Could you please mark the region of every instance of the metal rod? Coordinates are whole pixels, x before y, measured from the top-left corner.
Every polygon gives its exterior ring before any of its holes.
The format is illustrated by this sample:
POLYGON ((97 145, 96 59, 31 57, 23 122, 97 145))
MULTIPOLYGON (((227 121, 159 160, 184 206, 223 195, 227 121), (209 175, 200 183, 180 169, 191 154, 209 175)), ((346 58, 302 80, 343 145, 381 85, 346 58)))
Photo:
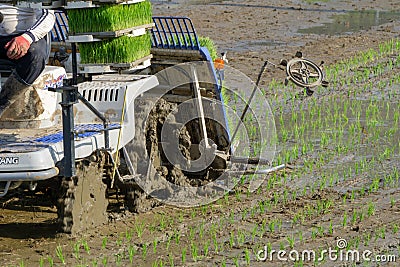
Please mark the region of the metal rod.
POLYGON ((255 95, 256 92, 260 81, 263 74, 266 68, 269 63, 269 61, 265 61, 258 76, 257 82, 256 83, 254 87, 251 95, 243 111, 239 121, 232 136, 229 145, 227 146, 229 149, 234 140, 236 136, 240 126, 240 122, 242 122, 250 106, 250 104, 255 95))
POLYGON ((78 81, 78 74, 77 57, 77 48, 76 43, 71 43, 72 53, 72 70, 73 74, 72 81, 72 85, 77 85, 78 81))
POLYGON ((287 166, 284 164, 277 166, 268 169, 258 170, 253 170, 235 171, 227 171, 228 174, 237 175, 251 175, 255 174, 262 175, 268 174, 272 172, 278 171, 285 168, 287 166))
POLYGON ((109 135, 108 125, 108 122, 105 116, 101 113, 87 100, 78 92, 77 91, 77 96, 80 101, 103 122, 104 132, 104 137, 105 147, 107 150, 110 146, 109 135))
POLYGON ((76 86, 71 86, 69 87, 64 87, 62 93, 62 101, 60 104, 62 107, 63 136, 64 156, 64 177, 70 178, 76 176, 75 161, 75 143, 74 124, 74 120, 73 105, 78 102, 77 97, 77 90, 78 90, 76 86))
POLYGON ((123 152, 125 161, 128 167, 128 170, 132 173, 130 174, 134 176, 136 175, 136 171, 133 165, 131 160, 130 159, 129 154, 125 146, 122 148, 123 152))
POLYGON ((0 191, 0 197, 2 197, 6 195, 7 194, 12 181, 7 181, 5 186, 3 190, 4 191, 0 191))
POLYGON ((251 164, 269 165, 271 165, 271 163, 269 160, 261 158, 252 158, 240 157, 236 157, 232 156, 230 159, 231 162, 234 163, 251 164))
POLYGON ((204 113, 204 111, 200 89, 200 87, 197 75, 196 68, 192 65, 191 64, 191 69, 193 76, 193 87, 194 85, 193 91, 193 95, 195 99, 196 105, 197 110, 200 122, 200 129, 202 137, 203 137, 205 148, 209 148, 209 144, 208 139, 206 124, 204 113))

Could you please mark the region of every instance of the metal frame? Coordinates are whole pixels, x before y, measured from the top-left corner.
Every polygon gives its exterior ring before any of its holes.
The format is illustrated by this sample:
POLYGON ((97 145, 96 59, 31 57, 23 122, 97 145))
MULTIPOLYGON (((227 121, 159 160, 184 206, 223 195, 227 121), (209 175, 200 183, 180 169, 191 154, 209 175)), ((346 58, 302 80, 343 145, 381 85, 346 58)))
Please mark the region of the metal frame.
POLYGON ((192 22, 189 18, 185 17, 168 17, 156 16, 152 18, 155 25, 155 27, 151 30, 152 48, 177 49, 200 50, 200 46, 198 37, 196 31, 192 22))
POLYGON ((103 122, 103 129, 99 130, 104 132, 104 138, 105 150, 109 152, 110 148, 109 131, 119 129, 121 125, 117 127, 109 127, 109 123, 105 116, 98 111, 95 107, 80 94, 77 86, 72 79, 71 85, 66 85, 62 87, 58 88, 52 88, 48 89, 51 91, 62 93, 62 101, 60 104, 62 107, 63 138, 64 154, 64 177, 73 177, 76 175, 75 164, 75 143, 74 118, 73 106, 80 101, 103 122))

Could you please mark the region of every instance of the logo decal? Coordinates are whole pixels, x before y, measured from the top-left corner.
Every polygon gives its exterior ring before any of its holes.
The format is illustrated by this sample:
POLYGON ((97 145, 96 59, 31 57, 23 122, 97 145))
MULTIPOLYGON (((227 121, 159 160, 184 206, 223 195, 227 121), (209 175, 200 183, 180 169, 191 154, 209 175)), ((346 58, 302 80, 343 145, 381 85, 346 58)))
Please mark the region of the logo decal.
POLYGON ((19 163, 19 157, 0 157, 0 165, 18 165, 19 163))

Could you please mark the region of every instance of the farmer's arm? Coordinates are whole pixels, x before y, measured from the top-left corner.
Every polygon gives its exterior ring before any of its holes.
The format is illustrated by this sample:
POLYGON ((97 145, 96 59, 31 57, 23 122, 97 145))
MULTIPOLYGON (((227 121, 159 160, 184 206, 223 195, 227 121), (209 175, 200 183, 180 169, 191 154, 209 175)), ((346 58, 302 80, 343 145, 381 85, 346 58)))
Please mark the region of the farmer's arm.
POLYGON ((37 21, 24 33, 21 35, 25 38, 31 43, 41 39, 45 36, 52 30, 55 20, 55 18, 54 11, 45 9, 41 10, 39 10, 35 13, 37 13, 37 21))
POLYGON ((31 44, 43 38, 50 32, 54 25, 55 19, 54 11, 44 9, 36 11, 36 16, 37 18, 34 24, 23 33, 21 35, 14 38, 6 44, 5 48, 7 49, 7 56, 11 59, 18 59, 24 56, 28 51, 31 44))

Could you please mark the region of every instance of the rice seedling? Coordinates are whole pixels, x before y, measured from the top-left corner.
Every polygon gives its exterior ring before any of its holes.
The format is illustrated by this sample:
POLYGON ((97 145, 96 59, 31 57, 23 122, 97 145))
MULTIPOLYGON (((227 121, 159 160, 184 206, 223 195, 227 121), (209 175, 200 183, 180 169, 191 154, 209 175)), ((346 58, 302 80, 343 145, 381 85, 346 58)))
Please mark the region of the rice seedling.
POLYGON ((221 265, 222 267, 226 267, 226 261, 224 258, 221 263, 221 265))
POLYGON ((200 46, 205 47, 206 47, 210 54, 212 60, 214 60, 218 58, 218 56, 217 49, 218 49, 213 40, 208 37, 199 36, 199 42, 200 46))
POLYGON ((187 263, 186 262, 186 247, 183 247, 181 253, 181 259, 183 264, 187 263))
POLYGON ((199 257, 198 252, 198 247, 195 242, 192 242, 191 245, 191 252, 192 258, 194 262, 198 262, 197 261, 199 257))
POLYGON ((347 212, 346 210, 343 216, 342 225, 344 227, 348 226, 347 225, 347 212))
POLYGON ((174 267, 175 266, 174 261, 173 255, 169 254, 168 256, 169 262, 170 267, 174 267))
POLYGON ((167 219, 166 219, 164 214, 163 213, 159 219, 159 227, 160 231, 164 231, 162 230, 166 229, 167 225, 167 219))
POLYGON ((279 249, 281 250, 285 250, 285 246, 283 242, 280 242, 279 245, 279 249))
POLYGON ((204 256, 207 257, 208 257, 210 248, 210 242, 211 241, 207 240, 204 245, 203 248, 204 256))
POLYGON ((121 266, 122 262, 122 254, 118 253, 113 256, 115 256, 115 260, 116 266, 121 266))
POLYGON ((147 244, 143 244, 142 249, 142 259, 145 260, 147 255, 147 251, 148 253, 147 248, 148 245, 147 244))
POLYGON ((182 223, 184 218, 184 215, 182 211, 179 213, 179 215, 178 219, 179 223, 182 223))
POLYGON ((65 256, 64 256, 62 247, 59 244, 56 248, 56 254, 58 258, 61 262, 63 264, 65 264, 65 256))
POLYGON ((120 236, 116 241, 116 245, 119 247, 121 247, 123 242, 122 238, 120 236))
POLYGON ((95 64, 118 63, 131 63, 137 60, 145 57, 150 55, 151 44, 150 35, 149 33, 143 35, 134 37, 128 36, 123 36, 111 39, 98 42, 86 43, 81 43, 79 46, 80 55, 82 64, 95 64))
POLYGON ((292 250, 294 248, 295 238, 292 234, 291 236, 289 236, 288 235, 287 240, 289 244, 289 246, 292 250))
POLYGON ((107 237, 103 237, 102 242, 102 247, 101 245, 102 249, 105 249, 107 245, 108 239, 107 237))
POLYGON ((169 250, 173 236, 168 236, 166 243, 166 248, 165 246, 166 250, 169 250))
POLYGON ((81 244, 80 241, 77 241, 73 246, 73 254, 76 259, 80 259, 80 248, 81 244))
POLYGON ((244 254, 246 264, 249 265, 250 265, 250 259, 251 261, 250 255, 250 251, 246 248, 244 252, 245 256, 244 254))
POLYGON ((152 263, 152 267, 163 267, 164 266, 164 262, 161 258, 160 260, 157 260, 152 263))
POLYGON ((393 234, 397 234, 399 231, 399 224, 395 223, 393 223, 393 234))
POLYGON ((131 245, 128 247, 129 261, 132 265, 134 257, 136 253, 136 250, 134 246, 131 245))
POLYGON ((245 243, 246 237, 245 232, 243 231, 239 230, 239 232, 236 239, 237 239, 238 245, 243 245, 245 243))
POLYGON ((157 250, 158 241, 156 237, 153 241, 153 253, 156 254, 157 250))
POLYGON ((151 23, 152 21, 152 9, 150 1, 144 1, 136 4, 114 5, 102 5, 96 8, 72 9, 68 11, 69 23, 69 29, 72 34, 80 33, 101 32, 115 31, 151 23), (88 20, 92 23, 87 23, 88 20))
POLYGON ((104 256, 102 260, 102 262, 103 266, 107 266, 108 262, 108 257, 106 256, 104 256))
POLYGON ((365 235, 364 233, 364 246, 368 246, 371 239, 371 234, 370 233, 366 233, 365 235))
POLYGON ((351 223, 354 225, 357 221, 358 215, 356 210, 353 210, 352 218, 351 223))
POLYGON ((220 251, 219 248, 218 240, 217 240, 215 235, 213 235, 212 238, 213 243, 214 247, 215 254, 216 253, 218 253, 220 251))
POLYGON ((368 205, 368 209, 367 213, 369 217, 375 214, 375 206, 373 202, 370 202, 368 205))
POLYGON ((189 240, 192 241, 194 240, 195 234, 196 233, 194 225, 193 227, 192 225, 189 229, 189 240))
POLYGON ((125 238, 127 242, 130 242, 132 239, 133 235, 133 231, 132 230, 128 230, 128 228, 125 232, 125 238))
POLYGON ((232 232, 230 232, 229 244, 231 249, 232 249, 235 243, 234 240, 235 240, 234 233, 232 232))
POLYGON ((138 238, 141 239, 142 236, 144 231, 145 225, 143 222, 140 222, 140 223, 136 221, 135 226, 135 230, 138 238))
POLYGON ((237 256, 233 258, 233 262, 236 267, 237 267, 241 266, 239 264, 239 260, 238 256, 237 256))
POLYGON ((390 200, 390 204, 392 208, 395 207, 396 201, 394 197, 391 197, 390 200))
POLYGON ((377 236, 382 239, 385 239, 386 235, 386 228, 387 227, 383 226, 379 228, 378 231, 377 236))
POLYGON ((53 267, 54 265, 54 259, 50 256, 48 256, 47 259, 49 263, 50 267, 53 267))
POLYGON ((268 223, 268 228, 271 233, 275 232, 275 224, 276 224, 275 220, 273 220, 268 223))

